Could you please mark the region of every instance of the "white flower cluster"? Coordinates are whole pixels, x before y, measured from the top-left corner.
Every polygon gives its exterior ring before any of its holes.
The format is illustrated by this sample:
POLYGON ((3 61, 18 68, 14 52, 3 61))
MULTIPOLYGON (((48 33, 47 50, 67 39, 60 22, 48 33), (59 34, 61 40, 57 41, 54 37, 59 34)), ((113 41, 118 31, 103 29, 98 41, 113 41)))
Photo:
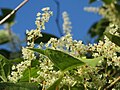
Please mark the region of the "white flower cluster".
POLYGON ((52 11, 51 12, 49 7, 44 8, 42 9, 43 13, 38 13, 37 16, 35 23, 37 25, 37 29, 45 29, 45 23, 49 21, 50 16, 53 14, 52 11))
MULTIPOLYGON (((71 29, 70 22, 68 16, 69 15, 65 12, 64 11, 63 16, 64 22, 63 27, 65 34, 64 36, 59 39, 53 38, 50 39, 47 44, 40 43, 39 48, 42 49, 49 48, 57 50, 60 50, 69 54, 77 58, 81 58, 83 57, 87 58, 86 55, 89 52, 91 52, 93 57, 96 57, 103 56, 103 58, 107 59, 107 66, 113 65, 119 67, 120 65, 120 56, 118 56, 116 52, 120 52, 120 47, 117 46, 113 43, 106 37, 104 42, 100 40, 98 44, 91 45, 93 44, 85 45, 82 42, 82 41, 73 40, 72 37, 71 33, 70 35, 71 29)), ((48 22, 49 19, 52 14, 48 7, 41 10, 44 12, 43 14, 39 13, 36 15, 38 16, 36 20, 37 30, 27 31, 28 39, 27 37, 28 42, 28 44, 27 42, 28 47, 22 49, 23 57, 26 60, 17 65, 12 67, 13 72, 12 72, 10 76, 8 77, 11 82, 17 82, 22 76, 22 74, 25 70, 27 68, 31 65, 31 61, 35 59, 36 58, 33 51, 28 50, 27 48, 33 48, 34 46, 34 39, 40 36, 42 36, 40 32, 41 32, 42 29, 45 29, 45 22, 48 22), (39 33, 38 31, 39 29, 39 33)), ((95 86, 98 89, 97 87, 101 86, 101 85, 106 82, 107 73, 103 74, 98 74, 99 70, 100 71, 98 67, 91 67, 86 65, 81 67, 76 67, 72 75, 70 71, 66 71, 64 74, 64 76, 60 84, 61 85, 60 87, 67 85, 71 87, 75 85, 80 85, 78 84, 82 83, 87 86, 91 87, 95 86), (90 82, 88 81, 92 79, 95 82, 90 82), (81 81, 76 80, 75 78, 79 78, 81 81), (101 80, 101 77, 102 78, 104 79, 101 80), (94 85, 97 84, 96 86, 94 85)), ((49 58, 45 56, 40 54, 39 63, 40 61, 39 70, 37 73, 39 76, 35 78, 31 77, 31 81, 36 82, 37 82, 41 85, 43 90, 45 90, 50 86, 58 79, 62 72, 56 67, 54 65, 49 58)), ((103 60, 100 61, 103 62, 103 60)), ((111 80, 108 81, 111 82, 111 80)))
POLYGON ((63 30, 65 34, 69 34, 70 33, 72 28, 70 20, 67 12, 63 12, 62 14, 63 18, 63 30))
POLYGON ((98 13, 99 9, 98 7, 84 7, 84 10, 88 12, 91 12, 98 13))
POLYGON ((10 76, 8 76, 8 78, 10 81, 15 83, 16 82, 22 77, 22 74, 25 70, 27 68, 30 66, 31 66, 31 61, 35 59, 37 57, 35 56, 33 51, 26 49, 29 48, 33 48, 34 46, 34 40, 39 37, 42 37, 41 30, 44 29, 45 29, 45 23, 48 22, 49 19, 52 14, 52 11, 48 10, 51 8, 47 7, 42 9, 43 13, 42 14, 40 13, 37 14, 36 22, 35 23, 37 27, 37 29, 29 31, 28 30, 26 31, 27 37, 27 45, 28 45, 25 49, 23 46, 22 51, 22 52, 24 60, 24 61, 19 64, 18 64, 15 66, 13 66, 14 68, 10 76))
POLYGON ((43 79, 39 81, 36 82, 40 83, 40 85, 42 86, 43 89, 46 90, 49 86, 52 85, 59 77, 61 73, 60 71, 56 71, 53 69, 54 64, 47 57, 46 58, 44 56, 40 55, 40 71, 37 72, 37 74, 39 75, 37 78, 42 77, 43 79), (40 83, 41 82, 41 83, 40 83))
POLYGON ((110 32, 110 33, 119 37, 120 37, 120 27, 119 26, 114 24, 110 24, 109 27, 107 27, 106 31, 110 32))
POLYGON ((92 51, 96 53, 93 53, 93 56, 96 57, 103 56, 103 57, 108 59, 108 63, 107 61, 108 65, 111 65, 113 61, 115 65, 115 66, 119 66, 120 64, 120 57, 119 55, 118 57, 116 52, 120 52, 120 48, 110 41, 109 40, 106 36, 105 38, 105 39, 104 43, 103 41, 99 41, 99 43, 98 44, 94 44, 91 48, 92 51))
POLYGON ((98 13, 109 20, 110 22, 116 24, 116 25, 120 25, 119 21, 120 23, 119 10, 118 12, 115 8, 117 7, 113 4, 111 5, 105 5, 99 9, 98 13))
POLYGON ((8 76, 8 78, 11 82, 16 83, 23 75, 22 74, 24 70, 25 72, 25 69, 29 68, 27 67, 31 65, 31 61, 27 60, 26 61, 22 61, 19 65, 18 63, 17 66, 13 65, 12 68, 13 71, 11 72, 11 76, 8 76), (17 69, 17 73, 16 71, 17 69))

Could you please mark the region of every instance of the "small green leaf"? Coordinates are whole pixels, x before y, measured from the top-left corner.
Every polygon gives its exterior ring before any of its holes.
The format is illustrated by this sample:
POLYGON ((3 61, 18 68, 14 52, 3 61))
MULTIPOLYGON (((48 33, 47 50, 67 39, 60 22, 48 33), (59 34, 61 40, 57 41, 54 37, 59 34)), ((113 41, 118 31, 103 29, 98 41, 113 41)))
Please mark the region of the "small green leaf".
POLYGON ((62 80, 63 77, 61 77, 53 83, 47 90, 59 90, 59 85, 62 80))
POLYGON ((41 42, 46 43, 52 38, 57 38, 58 40, 58 37, 54 35, 42 32, 42 34, 43 36, 36 39, 35 42, 35 43, 39 44, 41 42))
POLYGON ((11 83, 5 82, 7 83, 0 83, 0 90, 40 90, 38 86, 38 84, 34 83, 22 83, 24 82, 20 83, 11 83))
MULTIPOLYGON (((18 81, 20 82, 28 82, 29 80, 29 69, 27 69, 23 72, 23 77, 18 81)), ((30 69, 30 77, 34 77, 34 78, 38 76, 37 72, 40 70, 34 67, 30 69)))
POLYGON ((112 34, 107 31, 103 33, 108 37, 110 41, 114 43, 118 46, 120 46, 120 37, 112 34))
POLYGON ((9 34, 7 30, 0 30, 0 44, 4 44, 10 41, 9 36, 9 34))

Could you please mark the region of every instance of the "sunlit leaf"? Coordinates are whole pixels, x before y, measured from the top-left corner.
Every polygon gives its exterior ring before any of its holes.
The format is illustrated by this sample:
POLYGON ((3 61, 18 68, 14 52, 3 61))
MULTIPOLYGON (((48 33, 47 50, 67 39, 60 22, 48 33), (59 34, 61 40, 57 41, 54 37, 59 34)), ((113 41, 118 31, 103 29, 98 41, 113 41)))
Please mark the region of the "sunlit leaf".
POLYGON ((103 57, 101 57, 103 56, 91 59, 83 59, 85 58, 79 59, 90 66, 95 67, 98 63, 101 59, 102 60, 103 57))
POLYGON ((91 66, 95 67, 98 63, 103 57, 102 56, 100 57, 95 58, 91 59, 81 58, 76 58, 64 52, 58 50, 48 49, 44 50, 38 49, 32 48, 34 49, 30 49, 32 50, 47 56, 54 64, 56 66, 61 70, 63 70, 61 71, 68 69, 66 70, 73 68, 77 66, 80 66, 86 64, 90 66, 91 66))

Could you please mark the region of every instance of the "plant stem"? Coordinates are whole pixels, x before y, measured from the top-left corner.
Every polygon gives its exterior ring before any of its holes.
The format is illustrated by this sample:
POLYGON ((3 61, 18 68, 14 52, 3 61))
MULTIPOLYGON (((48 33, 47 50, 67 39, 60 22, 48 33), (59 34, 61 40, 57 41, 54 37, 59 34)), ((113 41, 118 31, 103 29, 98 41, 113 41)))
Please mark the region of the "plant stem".
POLYGON ((29 72, 29 84, 31 82, 30 78, 31 80, 31 66, 28 68, 29 72))
POLYGON ((108 86, 103 90, 107 90, 111 87, 117 82, 120 80, 120 76, 116 79, 114 80, 116 81, 114 81, 108 86))
POLYGON ((27 0, 25 0, 17 6, 13 11, 0 21, 0 25, 1 24, 7 20, 9 18, 17 11, 26 3, 29 1, 27 0))
POLYGON ((56 20, 55 20, 57 25, 60 36, 63 36, 63 34, 60 27, 59 22, 60 9, 60 6, 58 1, 56 0, 53 1, 56 3, 57 7, 56 20))

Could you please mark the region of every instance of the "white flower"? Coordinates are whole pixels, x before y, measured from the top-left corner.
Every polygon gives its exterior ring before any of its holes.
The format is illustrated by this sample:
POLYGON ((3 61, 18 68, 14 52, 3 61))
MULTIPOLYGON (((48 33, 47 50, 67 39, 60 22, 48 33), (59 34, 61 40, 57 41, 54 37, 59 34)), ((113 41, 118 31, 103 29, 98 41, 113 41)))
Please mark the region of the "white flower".
POLYGON ((45 7, 47 8, 43 8, 42 11, 49 11, 50 9, 50 7, 45 7))
POLYGON ((63 15, 63 22, 64 20, 63 27, 64 33, 67 34, 71 32, 72 27, 69 25, 71 25, 71 21, 70 23, 69 18, 67 12, 63 12, 62 17, 63 15))
POLYGON ((39 17, 41 14, 39 11, 36 16, 39 17))

